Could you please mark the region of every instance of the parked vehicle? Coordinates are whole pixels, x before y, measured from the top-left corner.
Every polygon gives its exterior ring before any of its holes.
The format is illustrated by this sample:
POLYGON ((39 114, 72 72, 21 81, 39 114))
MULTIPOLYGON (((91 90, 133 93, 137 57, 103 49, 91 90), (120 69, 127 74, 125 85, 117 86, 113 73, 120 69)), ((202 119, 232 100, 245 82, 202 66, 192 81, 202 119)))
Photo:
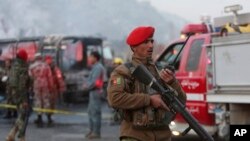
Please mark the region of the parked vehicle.
POLYGON ((37 37, 23 38, 18 40, 14 39, 4 39, 0 40, 0 45, 2 52, 1 57, 0 55, 0 60, 3 60, 7 58, 15 58, 16 51, 21 48, 25 49, 28 53, 29 61, 33 62, 32 61, 36 52, 40 52, 43 56, 50 55, 53 59, 56 64, 61 70, 64 80, 66 84, 66 91, 63 95, 64 101, 69 102, 74 102, 83 101, 87 100, 88 96, 88 92, 82 89, 82 87, 86 80, 89 73, 88 55, 89 55, 91 51, 99 51, 102 56, 102 60, 103 64, 111 64, 112 58, 111 50, 106 47, 103 47, 102 42, 104 41, 100 38, 89 37, 71 36, 45 36, 43 37, 37 37))
MULTIPOLYGON (((187 41, 180 39, 169 45, 156 60, 156 63, 159 68, 163 68, 167 65, 172 64, 174 59, 181 49, 180 49, 184 44, 184 47, 177 60, 174 64, 176 77, 179 81, 187 95, 187 100, 186 107, 197 119, 211 135, 215 135, 222 138, 227 139, 229 138, 229 124, 249 124, 250 122, 249 118, 250 114, 249 107, 250 109, 250 81, 249 74, 250 68, 246 61, 249 60, 250 33, 229 34, 228 36, 223 36, 219 33, 209 33, 206 26, 204 24, 200 24, 196 29, 194 25, 185 32, 190 35, 191 35, 187 41)), ((172 122, 171 127, 174 135, 180 135, 180 133, 187 125, 181 117, 177 116, 174 122, 172 122)))
MULTIPOLYGON (((186 39, 181 39, 169 45, 156 61, 158 67, 162 68, 169 64, 172 64, 177 55, 183 46, 184 44, 184 48, 174 65, 176 77, 179 81, 187 95, 187 101, 186 105, 188 109, 198 120, 206 129, 209 133, 214 134, 216 131, 215 120, 215 116, 213 113, 209 113, 209 105, 206 99, 207 87, 207 75, 206 70, 207 65, 206 48, 203 47, 203 45, 210 42, 211 37, 212 33, 207 33, 207 26, 203 24, 192 24, 184 27, 183 31, 181 32, 191 36, 185 44, 186 39)), ((181 117, 178 114, 175 120, 175 125, 172 130, 175 131, 181 132, 187 125, 181 117)))

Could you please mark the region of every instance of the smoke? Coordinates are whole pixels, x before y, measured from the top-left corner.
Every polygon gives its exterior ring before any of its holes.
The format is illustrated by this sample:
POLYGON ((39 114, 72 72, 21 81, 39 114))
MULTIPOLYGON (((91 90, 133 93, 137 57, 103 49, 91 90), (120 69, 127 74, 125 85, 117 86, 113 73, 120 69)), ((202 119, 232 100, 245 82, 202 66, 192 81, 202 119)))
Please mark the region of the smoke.
POLYGON ((36 5, 32 4, 30 0, 19 1, 11 0, 7 0, 3 1, 3 0, 0 3, 1 7, 0 12, 2 13, 0 16, 1 23, 0 28, 2 28, 2 32, 0 35, 1 38, 12 37, 29 36, 33 36, 40 35, 46 33, 46 29, 50 29, 50 25, 45 22, 50 18, 49 13, 45 12, 36 5))
POLYGON ((111 40, 124 40, 124 39, 131 29, 139 25, 151 25, 157 28, 156 36, 158 40, 164 42, 176 37, 179 33, 180 28, 185 22, 185 21, 169 14, 163 14, 154 9, 148 2, 141 2, 134 0, 61 0, 1 0, 0 3, 0 25, 0 38, 35 36, 53 34, 74 35, 95 36, 99 36, 107 38, 111 40))

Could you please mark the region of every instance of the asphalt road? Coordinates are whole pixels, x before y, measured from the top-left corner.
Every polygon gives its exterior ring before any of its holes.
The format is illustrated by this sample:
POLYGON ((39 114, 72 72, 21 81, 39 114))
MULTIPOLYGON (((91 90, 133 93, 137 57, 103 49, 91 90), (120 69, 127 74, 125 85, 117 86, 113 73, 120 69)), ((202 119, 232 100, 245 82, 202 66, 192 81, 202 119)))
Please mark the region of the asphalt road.
MULTIPOLYGON (((36 117, 35 113, 34 112, 30 119, 28 128, 27 129, 27 141, 85 141, 89 140, 84 137, 84 136, 88 131, 88 120, 87 116, 66 115, 62 115, 58 114, 53 116, 55 123, 53 127, 47 127, 46 125, 42 128, 37 128, 33 122, 36 117)), ((102 137, 101 139, 93 140, 94 141, 118 141, 119 133, 119 126, 117 125, 111 125, 109 116, 111 115, 111 111, 105 103, 102 107, 102 109, 104 116, 102 122, 102 137)), ((6 136, 15 120, 14 119, 10 120, 6 120, 1 118, 0 121, 0 141, 4 141, 6 136)), ((76 104, 78 105, 64 106, 60 106, 59 109, 68 110, 76 112, 86 113, 86 104, 76 104)), ((187 136, 185 137, 177 137, 179 138, 174 137, 172 141, 182 141, 186 140, 191 141, 200 141, 200 138, 196 136, 187 136)))

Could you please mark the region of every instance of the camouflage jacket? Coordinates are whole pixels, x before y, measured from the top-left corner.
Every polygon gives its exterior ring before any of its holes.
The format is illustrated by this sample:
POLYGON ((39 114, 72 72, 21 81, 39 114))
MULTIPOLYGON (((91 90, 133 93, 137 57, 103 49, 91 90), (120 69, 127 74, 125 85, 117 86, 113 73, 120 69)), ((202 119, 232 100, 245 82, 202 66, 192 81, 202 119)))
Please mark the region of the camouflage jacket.
POLYGON ((28 64, 22 60, 17 58, 12 64, 11 66, 8 83, 11 90, 12 91, 15 93, 15 98, 13 99, 18 99, 19 103, 20 102, 24 101, 27 98, 26 95, 28 91, 29 87, 30 87, 32 82, 28 74, 28 64))

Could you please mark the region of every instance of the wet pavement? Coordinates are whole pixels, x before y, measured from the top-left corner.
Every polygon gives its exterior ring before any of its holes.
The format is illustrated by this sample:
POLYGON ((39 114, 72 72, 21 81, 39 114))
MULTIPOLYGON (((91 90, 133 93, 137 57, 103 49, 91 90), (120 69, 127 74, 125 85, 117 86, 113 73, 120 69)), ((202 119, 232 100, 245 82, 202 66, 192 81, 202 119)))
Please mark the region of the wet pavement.
MULTIPOLYGON (((29 123, 27 130, 27 141, 69 141, 67 140, 74 141, 82 141, 86 140, 85 135, 88 131, 88 119, 86 111, 87 111, 87 104, 75 104, 77 105, 73 105, 65 106, 67 105, 59 106, 58 109, 63 110, 74 112, 79 112, 84 116, 74 115, 69 115, 57 114, 53 115, 54 125, 51 127, 46 124, 47 120, 45 116, 44 115, 43 119, 45 122, 45 124, 43 128, 37 128, 35 124, 34 123, 35 118, 36 120, 36 115, 34 112, 30 118, 29 123)), ((113 126, 110 125, 111 112, 112 109, 109 108, 106 103, 103 103, 102 110, 103 114, 102 127, 102 138, 97 140, 101 141, 105 141, 109 140, 112 141, 116 141, 118 140, 119 130, 119 126, 117 125, 113 126)), ((14 119, 8 120, 0 118, 0 141, 4 141, 5 137, 9 131, 15 120, 14 119)))
MULTIPOLYGON (((73 115, 69 115, 57 114, 52 117, 55 122, 52 127, 48 127, 47 124, 42 128, 37 128, 35 124, 33 123, 36 118, 36 114, 34 112, 30 118, 28 127, 27 132, 26 141, 87 141, 90 139, 85 138, 85 135, 88 131, 88 119, 86 111, 87 111, 87 104, 79 104, 67 106, 65 105, 57 107, 62 110, 68 110, 74 112, 79 112, 83 114, 83 116, 73 115)), ((119 125, 115 125, 111 124, 111 120, 110 119, 112 114, 112 109, 109 108, 106 103, 103 103, 102 109, 103 117, 102 122, 101 139, 96 139, 92 141, 119 141, 119 125)), ((10 120, 2 119, 1 117, 0 122, 0 141, 4 141, 6 136, 9 131, 15 120, 14 119, 10 120)), ((196 136, 187 136, 183 138, 173 138, 173 141, 181 141, 186 140, 199 141, 200 139, 196 136)), ((46 118, 44 117, 44 121, 46 122, 46 118)))

